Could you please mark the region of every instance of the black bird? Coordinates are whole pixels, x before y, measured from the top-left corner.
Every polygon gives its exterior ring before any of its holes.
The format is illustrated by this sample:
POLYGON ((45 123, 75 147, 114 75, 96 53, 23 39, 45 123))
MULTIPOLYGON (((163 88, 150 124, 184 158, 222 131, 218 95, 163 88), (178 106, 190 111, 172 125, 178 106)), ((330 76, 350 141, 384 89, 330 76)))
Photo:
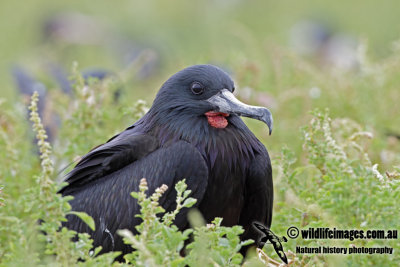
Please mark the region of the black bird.
MULTIPOLYGON (((34 78, 27 70, 17 65, 12 68, 12 74, 17 89, 25 105, 28 107, 30 103, 30 99, 32 95, 35 91, 38 92, 39 96, 38 112, 40 117, 42 118, 45 129, 48 136, 48 140, 51 144, 54 141, 58 133, 58 130, 61 123, 59 118, 52 108, 51 100, 49 100, 49 95, 46 86, 42 83, 34 78)), ((29 119, 29 112, 27 109, 27 116, 29 119)), ((34 141, 36 144, 36 137, 34 141)))
MULTIPOLYGON (((68 95, 73 95, 73 82, 69 80, 68 75, 60 65, 51 62, 48 66, 48 71, 52 77, 57 83, 64 93, 68 95)), ((80 73, 85 81, 85 84, 88 84, 91 79, 96 79, 100 81, 104 80, 108 78, 112 78, 119 79, 118 75, 112 71, 102 68, 91 68, 84 70, 80 73)), ((117 103, 120 99, 122 92, 123 94, 123 89, 120 85, 113 93, 114 101, 117 103)))
MULTIPOLYGON (((137 201, 129 195, 133 191, 138 191, 140 178, 146 177, 150 194, 164 183, 169 189, 160 200, 160 204, 168 211, 174 209, 176 193, 173 186, 180 180, 186 178, 188 189, 192 190, 191 196, 197 199, 196 206, 208 222, 217 217, 222 217, 225 226, 242 225, 245 230, 242 238, 257 240, 258 232, 250 226, 254 220, 261 222, 269 228, 271 224, 273 199, 273 185, 270 158, 265 147, 246 126, 239 116, 254 118, 265 122, 272 132, 272 116, 267 108, 245 105, 233 96, 234 84, 230 77, 220 68, 210 65, 196 65, 187 68, 170 77, 161 87, 149 112, 127 129, 85 155, 66 178, 67 186, 59 191, 64 195, 73 195, 74 199, 70 201, 73 210, 86 212, 95 219, 96 230, 92 231, 84 222, 74 215, 68 215, 66 226, 79 232, 87 232, 92 236, 95 246, 103 246, 103 252, 114 251, 130 252, 131 248, 123 243, 122 238, 116 233, 118 229, 129 229, 133 231, 141 220, 135 216, 139 211, 137 201)), ((187 209, 179 213, 174 223, 181 229, 188 228, 187 209)))
MULTIPOLYGON (((16 65, 11 70, 12 77, 13 76, 16 88, 23 101, 26 106, 29 106, 31 97, 34 92, 37 91, 39 95, 38 110, 39 115, 42 119, 50 143, 54 143, 58 136, 59 129, 62 123, 59 116, 55 111, 50 94, 45 85, 34 77, 34 75, 24 68, 16 65)), ((73 83, 69 80, 67 75, 59 65, 55 64, 49 64, 48 69, 52 78, 54 78, 64 93, 70 95, 72 98, 72 89, 73 83)), ((82 75, 87 85, 91 78, 102 80, 111 77, 117 77, 116 73, 103 69, 98 68, 94 69, 90 69, 82 71, 82 75)), ((120 99, 122 92, 123 94, 123 89, 120 85, 113 93, 113 97, 116 104, 120 99)), ((27 112, 27 116, 29 119, 29 112, 27 112)), ((36 144, 36 139, 34 141, 36 144)))

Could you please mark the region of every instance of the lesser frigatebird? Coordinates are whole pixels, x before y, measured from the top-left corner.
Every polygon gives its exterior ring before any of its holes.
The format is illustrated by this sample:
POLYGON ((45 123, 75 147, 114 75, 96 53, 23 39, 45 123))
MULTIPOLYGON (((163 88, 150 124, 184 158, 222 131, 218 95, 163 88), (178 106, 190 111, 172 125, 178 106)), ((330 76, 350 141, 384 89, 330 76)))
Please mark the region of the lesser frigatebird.
MULTIPOLYGON (((257 240, 258 232, 250 226, 253 221, 261 222, 267 227, 271 226, 273 199, 273 186, 271 165, 268 153, 264 146, 247 127, 239 116, 254 118, 265 122, 272 132, 272 116, 267 108, 247 105, 241 102, 233 95, 234 83, 227 73, 217 67, 210 65, 195 65, 182 70, 172 76, 163 84, 147 114, 127 129, 86 154, 66 177, 67 186, 61 189, 60 194, 75 196, 70 202, 73 210, 85 212, 93 217, 97 228, 93 231, 75 215, 69 215, 65 226, 78 232, 88 232, 94 240, 94 246, 103 246, 103 252, 114 251, 131 252, 131 247, 123 243, 122 237, 117 234, 117 229, 129 229, 133 231, 140 221, 135 215, 140 211, 136 200, 130 196, 131 192, 138 191, 140 179, 146 177, 150 193, 163 184, 169 187, 160 200, 160 204, 168 211, 175 209, 176 193, 173 185, 185 178, 192 197, 197 199, 196 207, 208 222, 217 217, 222 217, 224 226, 242 225, 245 231, 241 238, 257 240)), ((187 210, 183 210, 177 216, 174 222, 180 229, 188 228, 187 210)))

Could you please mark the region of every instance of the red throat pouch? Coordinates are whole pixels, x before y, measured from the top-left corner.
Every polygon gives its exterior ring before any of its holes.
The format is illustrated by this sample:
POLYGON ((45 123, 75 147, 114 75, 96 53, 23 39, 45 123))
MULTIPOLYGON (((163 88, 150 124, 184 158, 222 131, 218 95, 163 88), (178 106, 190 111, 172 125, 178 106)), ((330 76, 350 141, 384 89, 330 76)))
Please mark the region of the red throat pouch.
POLYGON ((205 113, 205 114, 207 118, 208 122, 212 127, 222 129, 227 127, 228 123, 227 119, 225 118, 229 116, 229 114, 220 112, 210 111, 208 112, 205 113))

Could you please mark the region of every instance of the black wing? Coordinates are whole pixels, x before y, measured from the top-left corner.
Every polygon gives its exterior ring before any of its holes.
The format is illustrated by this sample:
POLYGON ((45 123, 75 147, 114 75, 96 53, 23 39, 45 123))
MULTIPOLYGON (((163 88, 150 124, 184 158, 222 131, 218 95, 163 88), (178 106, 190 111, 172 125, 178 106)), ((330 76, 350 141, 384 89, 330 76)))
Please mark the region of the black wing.
POLYGON ((273 189, 272 170, 269 156, 267 151, 265 149, 263 154, 257 154, 250 165, 249 172, 246 178, 245 202, 240 219, 240 223, 244 228, 245 231, 243 235, 243 239, 249 239, 258 240, 259 235, 258 231, 251 226, 253 222, 260 222, 266 226, 269 229, 271 225, 273 208, 273 189))
POLYGON ((135 133, 129 134, 130 131, 126 131, 121 134, 113 138, 108 142, 94 149, 84 156, 71 172, 67 174, 65 181, 69 184, 58 192, 67 195, 71 194, 77 190, 81 190, 85 185, 116 171, 142 158, 157 149, 158 145, 158 141, 153 137, 149 135, 139 134, 135 133))
MULTIPOLYGON (((128 152, 126 146, 124 150, 110 144, 120 144, 123 138, 118 137, 106 147, 100 147, 91 152, 78 164, 77 169, 68 178, 72 183, 63 190, 63 194, 70 194, 75 197, 70 203, 73 210, 86 212, 95 220, 96 228, 94 232, 89 229, 87 225, 74 215, 69 215, 65 225, 69 228, 79 232, 88 232, 94 240, 94 246, 103 246, 103 252, 110 251, 119 251, 128 252, 132 249, 123 243, 122 238, 116 233, 118 229, 129 229, 135 232, 135 226, 140 223, 140 219, 134 216, 140 211, 136 200, 130 196, 131 192, 138 191, 139 183, 141 178, 146 178, 149 188, 148 194, 152 194, 157 187, 165 184, 169 187, 160 200, 160 204, 168 211, 175 209, 176 194, 174 186, 177 182, 185 178, 188 188, 193 191, 190 196, 201 202, 207 185, 208 173, 208 168, 201 154, 189 143, 182 141, 170 144, 165 147, 160 147, 144 156, 124 165, 127 162, 137 157, 137 152, 128 152), (105 158, 109 165, 103 167, 105 158)), ((174 222, 181 230, 187 226, 186 214, 188 210, 183 210, 177 217, 174 222)), ((139 140, 130 143, 130 147, 140 149, 142 145, 136 144, 139 140)))

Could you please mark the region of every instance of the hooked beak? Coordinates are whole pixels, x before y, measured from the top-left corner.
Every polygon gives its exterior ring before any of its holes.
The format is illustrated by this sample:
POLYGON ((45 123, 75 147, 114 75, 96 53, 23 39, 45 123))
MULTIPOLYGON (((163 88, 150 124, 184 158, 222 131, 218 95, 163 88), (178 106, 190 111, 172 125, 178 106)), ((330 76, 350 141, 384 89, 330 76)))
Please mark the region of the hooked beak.
POLYGON ((240 101, 227 89, 220 90, 220 92, 206 100, 206 101, 210 103, 216 107, 216 111, 224 113, 233 114, 237 115, 256 119, 262 121, 268 125, 269 129, 269 135, 271 135, 273 127, 273 119, 271 113, 268 109, 263 107, 253 106, 245 104, 240 101))

